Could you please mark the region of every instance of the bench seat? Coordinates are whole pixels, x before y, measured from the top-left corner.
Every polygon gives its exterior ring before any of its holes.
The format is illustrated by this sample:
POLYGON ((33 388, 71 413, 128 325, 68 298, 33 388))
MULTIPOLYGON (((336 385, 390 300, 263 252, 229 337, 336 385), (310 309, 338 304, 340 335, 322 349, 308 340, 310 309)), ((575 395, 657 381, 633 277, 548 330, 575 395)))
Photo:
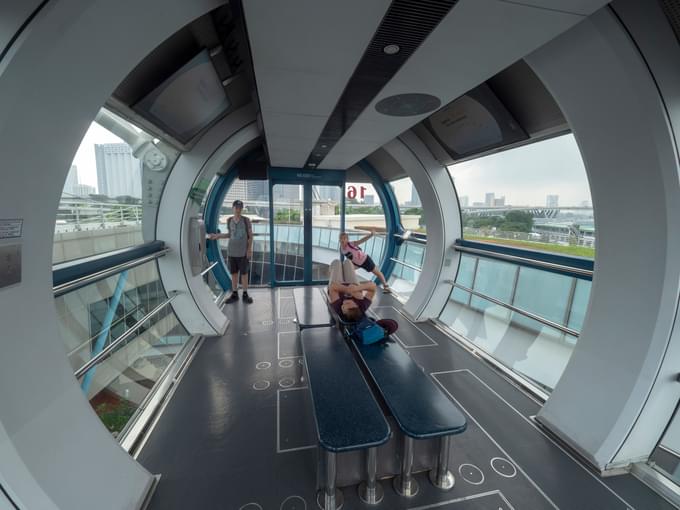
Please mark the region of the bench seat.
POLYGON ((328 327, 307 329, 301 331, 301 342, 315 414, 319 444, 325 449, 332 452, 341 452, 381 445, 389 440, 390 430, 379 406, 373 396, 342 335, 337 329, 328 327))
MULTIPOLYGON (((334 510, 342 506, 342 493, 336 489, 336 454, 362 449, 368 449, 370 458, 375 465, 376 447, 386 443, 390 436, 390 428, 343 336, 336 328, 318 327, 301 330, 301 341, 308 382, 313 404, 319 445, 324 449, 325 477, 325 488, 318 493, 317 500, 320 507, 326 510, 334 510)), ((371 487, 375 491, 375 466, 370 473, 371 487)))
POLYGON ((333 324, 333 320, 329 312, 323 290, 315 287, 301 287, 293 289, 293 293, 296 311, 297 321, 301 330, 309 328, 327 327, 333 324))
POLYGON ((451 436, 465 431, 467 427, 466 418, 457 407, 439 389, 427 374, 422 371, 402 346, 391 340, 366 346, 357 341, 350 340, 358 353, 361 361, 404 436, 401 458, 401 474, 393 480, 393 484, 396 492, 402 496, 413 497, 419 492, 418 484, 412 473, 414 462, 414 441, 435 438, 439 438, 440 444, 437 466, 430 471, 429 478, 433 485, 443 490, 449 490, 454 487, 455 479, 449 468, 451 444, 451 436))
POLYGON ((461 433, 465 430, 467 425, 466 418, 455 405, 416 364, 408 354, 399 344, 389 341, 369 345, 365 345, 353 340, 362 362, 400 428, 405 434, 415 439, 423 439, 461 433))

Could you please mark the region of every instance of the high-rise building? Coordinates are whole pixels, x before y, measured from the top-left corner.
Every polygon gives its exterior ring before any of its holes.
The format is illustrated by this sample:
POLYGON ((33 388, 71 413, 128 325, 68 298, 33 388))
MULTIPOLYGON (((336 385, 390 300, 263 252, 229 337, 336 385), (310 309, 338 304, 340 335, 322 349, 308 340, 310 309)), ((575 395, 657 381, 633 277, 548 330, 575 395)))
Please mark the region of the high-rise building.
POLYGON ((318 194, 318 199, 332 201, 340 204, 341 198, 341 188, 337 186, 313 186, 318 194))
POLYGON ((76 191, 79 184, 78 174, 76 165, 72 165, 67 176, 65 184, 63 189, 62 194, 66 195, 70 195, 74 196, 77 195, 76 191))
POLYGON ((77 184, 73 189, 73 195, 80 197, 86 197, 92 194, 96 194, 96 188, 93 186, 85 184, 77 184))
POLYGON ((469 205, 469 197, 467 196, 461 196, 460 195, 459 200, 460 207, 468 207, 469 205))
POLYGON ((251 201, 268 201, 268 193, 269 195, 268 185, 269 185, 268 181, 262 180, 248 180, 246 186, 246 200, 251 201))
POLYGON ((247 200, 247 181, 238 179, 235 179, 232 183, 229 190, 225 196, 224 203, 227 207, 231 207, 232 203, 236 200, 240 200, 244 202, 247 200))
POLYGON ((411 186, 411 199, 408 204, 409 205, 413 207, 421 207, 422 204, 415 187, 412 183, 411 186))
POLYGON ((128 196, 142 198, 142 168, 141 161, 133 157, 131 147, 124 143, 110 143, 106 144, 95 144, 95 152, 98 189, 99 193, 111 197, 128 196))
POLYGON ((496 207, 505 206, 505 196, 501 196, 503 197, 495 198, 494 197, 493 205, 496 207))
POLYGON ((490 207, 494 205, 495 193, 493 192, 489 192, 485 194, 485 200, 484 205, 490 207))
POLYGON ((559 207, 558 202, 559 204, 559 195, 547 195, 546 198, 546 207, 559 207))
POLYGON ((293 202, 298 202, 302 200, 301 190, 302 186, 298 185, 277 185, 273 187, 273 197, 274 201, 293 202))

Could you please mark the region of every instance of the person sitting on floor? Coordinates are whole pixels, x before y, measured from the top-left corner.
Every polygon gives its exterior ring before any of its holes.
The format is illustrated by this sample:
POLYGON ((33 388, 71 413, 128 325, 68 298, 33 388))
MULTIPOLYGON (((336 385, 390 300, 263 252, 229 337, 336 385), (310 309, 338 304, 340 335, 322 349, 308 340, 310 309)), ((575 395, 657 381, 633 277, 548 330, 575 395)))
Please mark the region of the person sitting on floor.
MULTIPOLYGON (((330 270, 328 291, 330 306, 341 319, 348 322, 356 322, 362 319, 371 304, 377 288, 376 284, 372 282, 359 283, 352 261, 346 260, 342 262, 338 260, 333 260, 330 266, 330 270)), ((387 336, 399 329, 396 321, 389 319, 381 319, 376 322, 386 330, 387 336)))

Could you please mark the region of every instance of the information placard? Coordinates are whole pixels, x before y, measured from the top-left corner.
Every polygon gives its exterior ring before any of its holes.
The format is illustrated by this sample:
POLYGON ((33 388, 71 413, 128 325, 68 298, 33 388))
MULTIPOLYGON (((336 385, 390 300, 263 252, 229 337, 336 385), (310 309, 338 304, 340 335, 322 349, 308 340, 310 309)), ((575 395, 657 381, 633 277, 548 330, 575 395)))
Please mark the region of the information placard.
POLYGON ((18 238, 22 237, 23 219, 0 219, 0 240, 5 239, 18 238))

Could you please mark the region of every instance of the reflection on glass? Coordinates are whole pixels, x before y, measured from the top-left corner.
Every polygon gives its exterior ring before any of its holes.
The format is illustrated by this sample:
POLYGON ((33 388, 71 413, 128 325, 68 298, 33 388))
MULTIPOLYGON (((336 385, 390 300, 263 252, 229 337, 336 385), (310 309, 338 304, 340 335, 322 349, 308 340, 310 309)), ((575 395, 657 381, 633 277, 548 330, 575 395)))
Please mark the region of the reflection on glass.
POLYGON ((473 289, 481 295, 476 295, 456 287, 452 289, 449 299, 438 319, 508 367, 549 391, 557 384, 577 341, 576 337, 512 310, 507 305, 513 306, 558 324, 578 331, 587 306, 590 282, 558 274, 499 261, 462 255, 457 280, 458 285, 473 289), (482 297, 497 299, 501 304, 482 297))
POLYGON ((150 262, 66 294, 55 299, 61 336, 74 372, 126 332, 134 331, 128 339, 118 346, 108 358, 88 371, 79 381, 92 406, 112 432, 120 432, 131 416, 151 390, 173 358, 190 338, 168 305, 141 325, 137 323, 167 298, 158 277, 156 262, 150 262))

